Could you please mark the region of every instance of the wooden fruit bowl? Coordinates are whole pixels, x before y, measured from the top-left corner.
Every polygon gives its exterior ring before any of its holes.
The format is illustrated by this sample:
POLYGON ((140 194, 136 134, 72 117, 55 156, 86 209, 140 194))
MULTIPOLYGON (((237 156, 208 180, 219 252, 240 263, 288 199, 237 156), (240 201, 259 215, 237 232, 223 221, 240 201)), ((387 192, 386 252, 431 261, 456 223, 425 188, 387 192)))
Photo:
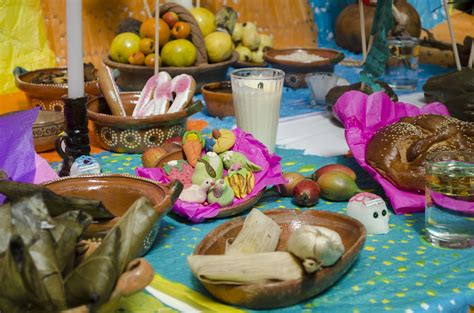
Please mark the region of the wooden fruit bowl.
MULTIPOLYGON (((345 215, 325 211, 309 210, 303 212, 294 210, 272 210, 263 212, 280 225, 281 231, 280 239, 277 250, 284 251, 290 234, 304 225, 314 225, 326 227, 338 232, 342 239, 345 249, 344 255, 333 265, 315 273, 306 275, 302 279, 265 283, 242 285, 214 284, 202 282, 206 289, 219 300, 230 304, 253 309, 271 309, 293 305, 307 299, 315 296, 331 286, 347 272, 355 261, 365 241, 366 231, 363 225, 356 220, 345 215)), ((198 245, 194 251, 194 255, 216 255, 223 254, 228 240, 236 237, 242 228, 244 221, 244 217, 238 217, 231 220, 219 226, 210 232, 198 245)))
MULTIPOLYGON (((200 92, 202 86, 207 83, 225 80, 228 68, 238 60, 238 53, 234 51, 231 57, 225 61, 217 63, 203 63, 188 67, 160 67, 159 71, 166 71, 173 77, 182 74, 187 74, 192 76, 196 82, 196 93, 200 92)), ((116 68, 121 72, 117 79, 117 84, 122 90, 129 91, 137 91, 142 90, 146 82, 154 73, 154 68, 145 66, 120 63, 111 60, 110 56, 106 55, 103 60, 105 64, 112 68, 116 68)))
MULTIPOLYGON (((196 48, 196 61, 193 66, 185 67, 161 67, 159 71, 166 71, 173 77, 182 74, 192 75, 196 82, 196 93, 200 92, 202 86, 206 83, 225 80, 228 68, 238 60, 238 54, 234 51, 231 57, 223 62, 215 63, 208 63, 207 53, 203 36, 197 22, 193 16, 187 9, 176 3, 168 2, 160 5, 160 16, 163 16, 166 12, 171 11, 176 13, 181 21, 187 22, 190 26, 191 31, 189 39, 196 48)), ((134 65, 115 62, 111 60, 109 55, 106 55, 103 60, 106 65, 113 68, 119 69, 120 74, 116 82, 120 88, 125 91, 138 91, 142 90, 146 82, 154 73, 154 68, 141 65, 134 65)))

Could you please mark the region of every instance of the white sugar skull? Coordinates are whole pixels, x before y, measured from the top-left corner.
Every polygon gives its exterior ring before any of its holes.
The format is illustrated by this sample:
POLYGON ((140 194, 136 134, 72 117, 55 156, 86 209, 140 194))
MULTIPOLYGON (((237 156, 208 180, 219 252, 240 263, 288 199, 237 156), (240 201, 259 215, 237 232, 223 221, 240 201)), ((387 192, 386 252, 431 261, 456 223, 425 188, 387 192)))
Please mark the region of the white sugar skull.
POLYGON ((350 200, 347 209, 347 214, 361 222, 365 227, 368 234, 385 234, 389 232, 389 213, 385 203, 381 197, 371 193, 364 192, 354 195, 350 200))

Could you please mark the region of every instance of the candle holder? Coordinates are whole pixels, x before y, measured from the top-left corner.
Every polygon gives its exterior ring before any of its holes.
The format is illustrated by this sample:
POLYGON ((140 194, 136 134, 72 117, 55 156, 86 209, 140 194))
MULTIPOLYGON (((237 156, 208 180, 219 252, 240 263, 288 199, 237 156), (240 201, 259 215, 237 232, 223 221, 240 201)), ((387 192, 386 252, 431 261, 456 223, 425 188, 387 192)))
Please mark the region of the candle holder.
POLYGON ((69 176, 71 166, 76 159, 83 155, 90 155, 90 145, 88 133, 88 127, 87 104, 88 97, 86 96, 78 98, 70 98, 66 97, 63 97, 64 103, 64 113, 66 121, 66 131, 56 140, 56 150, 63 160, 59 176, 69 176), (63 142, 65 147, 63 150, 63 142))

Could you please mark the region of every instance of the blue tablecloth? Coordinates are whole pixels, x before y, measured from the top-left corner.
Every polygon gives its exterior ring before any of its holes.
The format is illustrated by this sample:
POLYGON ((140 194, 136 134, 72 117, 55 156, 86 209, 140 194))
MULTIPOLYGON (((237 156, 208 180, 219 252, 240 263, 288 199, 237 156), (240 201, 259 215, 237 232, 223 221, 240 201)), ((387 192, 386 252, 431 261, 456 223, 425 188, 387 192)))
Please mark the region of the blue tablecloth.
MULTIPOLYGON (((460 250, 451 250, 436 248, 427 243, 423 238, 424 226, 424 214, 412 214, 402 216, 390 215, 390 232, 386 235, 369 235, 357 261, 347 274, 332 287, 318 296, 294 306, 278 310, 282 312, 310 312, 314 310, 321 312, 458 312, 466 313, 468 303, 474 306, 474 249, 460 250)), ((192 253, 194 248, 205 235, 227 219, 215 220, 196 225, 190 224, 179 218, 166 216, 162 221, 159 235, 154 247, 146 257, 158 273, 167 279, 181 283, 199 292, 209 295, 191 273, 186 263, 186 256, 192 253)), ((282 157, 282 166, 284 171, 297 171, 307 176, 320 166, 331 163, 345 164, 355 170, 358 176, 357 182, 362 189, 383 195, 382 191, 377 185, 352 159, 341 156, 328 158, 315 156, 303 155, 302 151, 277 149, 277 153, 282 157)), ((107 152, 96 155, 105 172, 120 173, 134 173, 134 169, 142 164, 139 155, 114 154, 107 152)), ((257 206, 260 209, 300 209, 292 203, 290 198, 280 198, 273 196, 264 196, 257 206)), ((322 200, 312 209, 323 210, 345 214, 347 202, 332 203, 322 200)))

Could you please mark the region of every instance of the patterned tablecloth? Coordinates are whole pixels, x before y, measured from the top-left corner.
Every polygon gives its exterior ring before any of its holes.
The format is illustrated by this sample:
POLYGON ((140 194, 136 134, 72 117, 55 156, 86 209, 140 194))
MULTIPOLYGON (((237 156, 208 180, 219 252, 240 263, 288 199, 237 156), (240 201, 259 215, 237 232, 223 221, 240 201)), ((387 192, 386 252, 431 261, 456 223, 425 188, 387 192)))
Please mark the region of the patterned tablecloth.
MULTIPOLYGON (((278 310, 282 312, 309 312, 315 310, 322 312, 466 312, 468 304, 474 305, 474 249, 462 250, 451 250, 436 248, 427 243, 423 238, 424 214, 413 214, 402 216, 390 215, 390 232, 386 235, 369 235, 357 261, 347 274, 332 287, 318 296, 294 306, 278 310)), ((226 219, 209 221, 201 224, 190 224, 179 218, 169 215, 162 219, 160 233, 154 247, 146 257, 151 263, 157 273, 169 280, 181 283, 203 294, 208 295, 206 291, 190 272, 186 263, 186 256, 192 253, 194 248, 205 235, 220 224, 224 223, 226 219)), ((312 173, 316 168, 329 163, 340 163, 348 165, 355 170, 358 176, 357 182, 361 188, 382 195, 382 191, 376 184, 352 159, 341 156, 328 158, 305 155, 300 151, 277 149, 277 153, 282 157, 283 171, 297 171, 305 175, 312 173)), ((142 165, 139 155, 113 154, 106 152, 97 155, 104 172, 117 173, 133 173, 135 168, 142 165)), ((257 206, 260 210, 275 209, 300 209, 292 203, 290 198, 278 198, 270 195, 264 197, 257 206)), ((330 211, 345 214, 347 202, 332 203, 321 199, 318 205, 312 209, 330 211)))

